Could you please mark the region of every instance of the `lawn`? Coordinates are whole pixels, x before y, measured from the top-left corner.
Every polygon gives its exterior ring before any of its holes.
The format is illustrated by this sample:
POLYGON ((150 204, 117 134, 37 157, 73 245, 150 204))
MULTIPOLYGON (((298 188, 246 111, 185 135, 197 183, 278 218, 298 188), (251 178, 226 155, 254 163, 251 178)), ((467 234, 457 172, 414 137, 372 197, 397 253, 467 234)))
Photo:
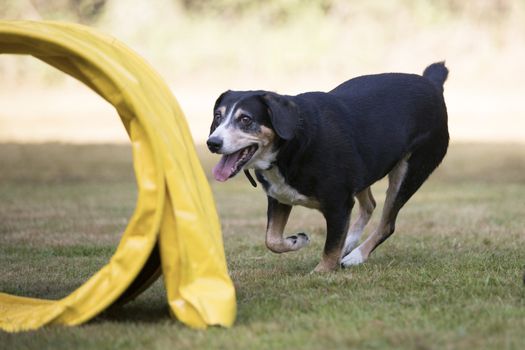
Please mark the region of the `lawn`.
MULTIPOLYGON (((328 274, 310 274, 320 257, 324 236, 324 220, 318 212, 301 208, 294 208, 286 232, 307 232, 313 242, 300 252, 279 255, 265 249, 266 199, 261 190, 252 188, 243 176, 222 184, 212 183, 222 224, 229 269, 237 289, 238 319, 232 329, 212 328, 207 331, 192 330, 169 318, 161 280, 125 307, 105 312, 92 321, 80 327, 48 327, 38 331, 16 334, 0 333, 0 348, 7 349, 331 349, 339 348, 398 349, 525 349, 525 288, 523 281, 525 262, 525 145, 453 144, 444 163, 401 212, 394 235, 378 249, 364 265, 328 274)), ((0 144, 0 291, 27 296, 59 298, 69 294, 108 261, 134 208, 136 189, 129 146, 111 145, 88 146, 51 144, 34 145, 0 144)), ((381 182, 372 188, 379 205, 369 226, 377 225, 386 185, 381 182)), ((207 174, 217 159, 198 148, 207 174)))

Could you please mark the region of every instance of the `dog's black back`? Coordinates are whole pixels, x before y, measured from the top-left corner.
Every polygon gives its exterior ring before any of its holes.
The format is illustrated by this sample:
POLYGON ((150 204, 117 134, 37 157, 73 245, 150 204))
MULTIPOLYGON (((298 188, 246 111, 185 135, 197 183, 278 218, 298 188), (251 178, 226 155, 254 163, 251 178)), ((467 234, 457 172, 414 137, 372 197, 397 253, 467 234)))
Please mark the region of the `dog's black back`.
MULTIPOLYGON (((446 106, 439 85, 423 76, 397 73, 388 73, 354 78, 340 85, 328 93, 311 92, 289 97, 299 108, 300 120, 294 139, 290 140, 280 149, 277 159, 277 164, 289 184, 305 195, 317 197, 324 197, 320 192, 339 189, 343 186, 355 194, 383 177, 392 169, 402 156, 412 152, 420 143, 435 138, 448 139, 446 106), (304 162, 309 164, 305 169, 304 162)), ((442 70, 440 77, 447 72, 442 70)))

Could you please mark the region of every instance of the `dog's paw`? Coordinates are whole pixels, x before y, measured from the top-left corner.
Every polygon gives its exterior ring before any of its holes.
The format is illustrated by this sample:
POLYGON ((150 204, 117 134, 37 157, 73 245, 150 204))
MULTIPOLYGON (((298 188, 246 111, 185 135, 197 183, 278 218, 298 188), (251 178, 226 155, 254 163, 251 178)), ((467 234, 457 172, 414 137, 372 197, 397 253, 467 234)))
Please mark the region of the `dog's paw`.
POLYGON ((354 249, 351 253, 345 256, 341 261, 341 266, 344 268, 357 265, 362 264, 365 260, 359 249, 354 249))
POLYGON ((290 248, 292 250, 297 250, 309 244, 310 241, 308 236, 304 233, 298 233, 298 234, 287 237, 285 240, 287 244, 290 248))
POLYGON ((338 269, 338 265, 336 263, 336 266, 328 266, 324 264, 320 263, 315 267, 315 269, 310 272, 311 274, 322 273, 327 273, 335 271, 338 269))
POLYGON ((348 236, 345 242, 345 243, 342 256, 345 256, 349 254, 357 247, 359 242, 359 238, 358 237, 354 237, 348 236))

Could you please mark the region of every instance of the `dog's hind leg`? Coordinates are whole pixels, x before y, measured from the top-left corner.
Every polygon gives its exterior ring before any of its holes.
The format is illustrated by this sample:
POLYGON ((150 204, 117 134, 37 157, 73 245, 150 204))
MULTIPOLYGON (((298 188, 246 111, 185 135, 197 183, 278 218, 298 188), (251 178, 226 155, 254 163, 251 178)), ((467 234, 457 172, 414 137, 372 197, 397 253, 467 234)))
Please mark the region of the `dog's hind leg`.
POLYGON ((349 254, 343 258, 341 264, 345 267, 359 264, 367 260, 371 253, 395 231, 395 221, 400 210, 404 205, 419 188, 440 163, 445 155, 448 144, 448 133, 446 137, 435 139, 423 145, 399 162, 396 166, 389 174, 389 184, 381 219, 378 228, 360 245, 349 254))
POLYGON ((378 228, 360 245, 344 257, 341 262, 342 266, 346 267, 360 264, 367 260, 368 256, 376 247, 390 236, 394 232, 395 226, 395 219, 402 205, 397 198, 404 180, 408 172, 408 163, 406 158, 397 164, 395 168, 388 174, 389 184, 380 222, 378 228))
POLYGON ((279 202, 275 199, 268 196, 268 217, 266 235, 266 244, 267 248, 276 253, 282 253, 290 251, 296 251, 310 243, 307 234, 301 233, 285 238, 283 236, 284 229, 291 211, 291 206, 279 202))
POLYGON ((365 227, 368 223, 376 206, 376 203, 373 197, 370 186, 355 195, 357 199, 359 204, 359 215, 356 221, 352 223, 352 224, 347 234, 343 251, 343 256, 345 256, 353 250, 358 244, 365 227))

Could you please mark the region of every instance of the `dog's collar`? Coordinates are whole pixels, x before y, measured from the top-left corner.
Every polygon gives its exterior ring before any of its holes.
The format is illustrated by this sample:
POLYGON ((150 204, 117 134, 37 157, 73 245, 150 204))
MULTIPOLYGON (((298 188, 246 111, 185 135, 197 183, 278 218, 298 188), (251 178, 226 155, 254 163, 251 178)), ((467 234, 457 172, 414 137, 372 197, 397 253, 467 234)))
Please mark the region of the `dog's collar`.
MULTIPOLYGON (((257 187, 257 183, 253 177, 252 176, 248 169, 247 169, 243 171, 245 172, 244 173, 247 178, 253 187, 255 188, 257 187)), ((264 170, 269 170, 273 168, 276 164, 276 162, 272 162, 269 167, 266 169, 264 170)))
POLYGON ((244 173, 247 178, 251 184, 252 186, 256 188, 257 187, 257 183, 254 179, 249 171, 250 170, 244 170, 244 173))

